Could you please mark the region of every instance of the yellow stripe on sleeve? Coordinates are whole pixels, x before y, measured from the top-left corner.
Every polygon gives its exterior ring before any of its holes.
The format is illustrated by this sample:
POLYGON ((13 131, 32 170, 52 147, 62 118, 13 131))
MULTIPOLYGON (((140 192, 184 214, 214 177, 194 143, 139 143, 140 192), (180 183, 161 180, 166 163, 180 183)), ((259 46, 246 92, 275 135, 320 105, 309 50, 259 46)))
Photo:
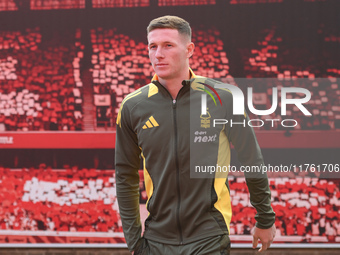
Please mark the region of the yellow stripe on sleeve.
MULTIPOLYGON (((214 188, 218 198, 214 206, 223 216, 225 222, 227 227, 230 234, 230 223, 232 215, 231 202, 230 196, 228 188, 226 184, 228 173, 220 172, 216 172, 215 177, 214 184, 214 188)), ((220 133, 219 141, 218 156, 217 163, 220 167, 224 166, 228 167, 230 163, 230 147, 228 139, 225 133, 223 128, 220 133)))
POLYGON ((121 127, 121 112, 126 101, 142 93, 143 92, 139 89, 137 90, 131 94, 126 97, 121 104, 119 112, 118 112, 116 124, 120 126, 118 127, 121 127))
MULTIPOLYGON (((145 158, 142 151, 141 155, 143 159, 143 167, 144 179, 145 187, 148 199, 146 203, 146 207, 153 193, 153 183, 150 175, 146 167, 145 158)), ((141 148, 140 148, 141 150, 143 149, 141 148)))

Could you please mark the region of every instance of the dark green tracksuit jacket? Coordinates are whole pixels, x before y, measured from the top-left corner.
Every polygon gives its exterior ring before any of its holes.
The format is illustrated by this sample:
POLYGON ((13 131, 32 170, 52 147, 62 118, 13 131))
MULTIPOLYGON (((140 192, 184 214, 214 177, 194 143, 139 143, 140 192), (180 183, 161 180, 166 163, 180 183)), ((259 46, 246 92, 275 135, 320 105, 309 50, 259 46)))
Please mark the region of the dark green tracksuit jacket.
MULTIPOLYGON (((192 79, 182 83, 182 87, 174 101, 167 89, 160 84, 156 75, 153 82, 133 92, 124 99, 117 117, 117 129, 115 154, 117 197, 125 236, 129 250, 138 250, 141 243, 141 224, 139 214, 139 176, 140 160, 143 160, 145 185, 148 197, 147 208, 149 215, 145 223, 144 237, 157 242, 174 245, 185 244, 205 238, 229 233, 229 226, 232 214, 227 174, 209 173, 204 173, 204 167, 215 166, 228 166, 230 162, 230 142, 235 146, 240 163, 245 166, 260 165, 264 162, 253 130, 250 126, 224 124, 213 127, 213 119, 224 119, 241 123, 249 118, 245 115, 233 115, 232 106, 233 99, 231 92, 223 89, 215 89, 221 99, 222 106, 214 103, 211 97, 207 97, 207 112, 206 116, 201 116, 201 96, 205 93, 202 89, 209 89, 204 84, 210 84, 211 88, 217 82, 213 80, 196 76, 192 72, 192 79)), ((257 227, 265 229, 271 227, 275 220, 275 215, 270 204, 271 197, 266 174, 246 174, 246 179, 250 194, 250 201, 257 211, 255 218, 257 227)))

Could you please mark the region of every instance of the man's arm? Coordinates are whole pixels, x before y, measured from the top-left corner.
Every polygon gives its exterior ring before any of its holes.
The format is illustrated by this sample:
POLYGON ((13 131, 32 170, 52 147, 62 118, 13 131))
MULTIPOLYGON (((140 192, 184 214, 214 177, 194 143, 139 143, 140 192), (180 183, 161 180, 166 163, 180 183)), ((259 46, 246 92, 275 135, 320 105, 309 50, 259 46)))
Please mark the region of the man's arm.
POLYGON ((118 204, 125 238, 130 251, 138 250, 141 245, 142 240, 141 237, 141 224, 139 208, 139 175, 138 171, 140 167, 140 149, 138 146, 137 136, 133 129, 131 123, 129 107, 125 106, 120 109, 117 119, 116 137, 115 156, 116 184, 118 204))
MULTIPOLYGON (((253 246, 256 244, 259 238, 261 240, 262 244, 260 251, 265 250, 269 247, 275 235, 275 214, 271 206, 271 194, 268 182, 267 174, 260 171, 259 173, 251 172, 245 172, 246 181, 250 195, 250 201, 257 211, 255 218, 257 222, 255 228, 253 246)), ((228 137, 234 146, 237 153, 238 159, 242 166, 260 166, 264 164, 262 154, 255 135, 253 128, 248 125, 249 118, 245 115, 234 115, 232 118, 234 123, 244 123, 244 125, 240 124, 237 124, 228 129, 228 137)))
POLYGON ((274 239, 276 231, 275 224, 275 214, 270 204, 271 196, 268 183, 267 175, 252 178, 246 178, 247 185, 249 190, 251 204, 256 208, 257 212, 255 218, 257 222, 253 230, 253 248, 255 249, 258 244, 258 240, 260 240, 263 246, 258 250, 261 252, 267 250, 270 246, 274 239))

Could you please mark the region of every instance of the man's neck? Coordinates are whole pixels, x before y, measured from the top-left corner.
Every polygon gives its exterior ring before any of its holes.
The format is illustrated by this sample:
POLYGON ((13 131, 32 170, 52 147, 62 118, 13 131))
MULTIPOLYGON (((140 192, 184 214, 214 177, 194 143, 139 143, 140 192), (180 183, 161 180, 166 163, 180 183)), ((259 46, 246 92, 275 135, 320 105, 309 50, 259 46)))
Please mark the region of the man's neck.
POLYGON ((176 99, 178 93, 182 87, 182 81, 185 80, 190 79, 190 72, 188 71, 187 75, 181 76, 181 77, 169 80, 165 80, 159 77, 159 82, 168 90, 171 95, 173 99, 176 99))

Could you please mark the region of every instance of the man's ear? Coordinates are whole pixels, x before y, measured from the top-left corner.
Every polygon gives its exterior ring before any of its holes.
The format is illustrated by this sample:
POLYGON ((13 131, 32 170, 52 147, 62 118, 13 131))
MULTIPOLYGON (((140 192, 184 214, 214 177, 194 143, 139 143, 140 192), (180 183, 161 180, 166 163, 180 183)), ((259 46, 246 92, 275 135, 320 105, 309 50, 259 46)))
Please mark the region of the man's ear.
POLYGON ((189 42, 191 43, 188 43, 187 48, 187 57, 189 58, 193 55, 195 46, 193 42, 189 42))

